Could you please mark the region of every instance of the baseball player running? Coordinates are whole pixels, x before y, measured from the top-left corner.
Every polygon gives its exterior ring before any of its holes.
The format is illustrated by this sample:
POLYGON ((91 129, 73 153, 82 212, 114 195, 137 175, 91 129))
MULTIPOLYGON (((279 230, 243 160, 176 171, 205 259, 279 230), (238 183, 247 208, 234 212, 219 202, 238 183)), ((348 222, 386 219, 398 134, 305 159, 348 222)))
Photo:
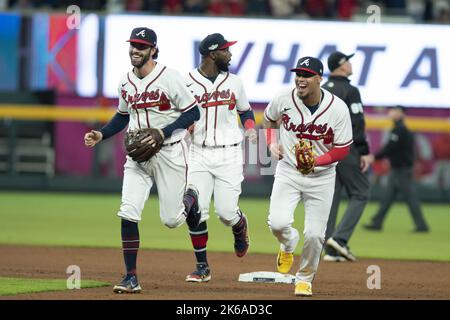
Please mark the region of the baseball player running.
POLYGON ((238 202, 243 178, 243 164, 241 142, 243 137, 237 121, 238 114, 246 130, 246 134, 252 142, 256 144, 256 136, 254 116, 246 96, 242 82, 236 75, 230 73, 228 69, 232 55, 228 49, 237 41, 227 41, 219 32, 209 35, 201 41, 199 48, 202 59, 198 68, 190 72, 187 78, 187 85, 194 95, 200 108, 201 118, 195 125, 192 135, 192 143, 190 149, 188 181, 199 190, 199 205, 201 213, 201 221, 197 228, 188 227, 197 263, 194 271, 185 278, 187 282, 206 282, 212 279, 207 259, 207 249, 208 231, 206 221, 209 217, 209 206, 213 193, 216 213, 224 225, 231 227, 234 237, 234 249, 237 256, 242 257, 246 254, 249 244, 247 221, 246 217, 239 208, 238 202))
POLYGON ((323 66, 320 60, 313 57, 304 57, 299 59, 295 68, 290 70, 296 73, 295 88, 283 91, 275 96, 264 111, 264 124, 267 129, 267 142, 271 153, 280 160, 277 165, 270 203, 270 210, 268 218, 269 227, 280 243, 280 248, 276 264, 280 273, 289 273, 294 260, 293 254, 299 240, 299 233, 292 225, 294 221, 294 212, 299 201, 303 201, 305 209, 304 236, 304 244, 300 259, 300 266, 296 274, 295 287, 295 296, 312 296, 312 282, 317 271, 325 236, 326 228, 334 191, 336 162, 341 160, 348 154, 352 139, 352 129, 348 108, 342 100, 320 87, 323 71, 323 66), (304 151, 296 147, 300 145, 309 145, 307 149, 313 157, 311 166, 299 154, 304 151), (280 142, 276 141, 271 132, 271 128, 280 128, 280 142))
MULTIPOLYGON (((189 126, 199 119, 199 111, 194 97, 185 85, 183 78, 175 71, 156 62, 158 53, 156 32, 143 26, 132 30, 130 40, 129 55, 133 69, 124 75, 119 84, 119 103, 117 113, 100 131, 91 131, 84 136, 86 146, 93 147, 99 142, 116 134, 129 125, 128 132, 144 128, 157 128, 164 141, 160 151, 148 161, 136 162, 128 155, 124 168, 124 175, 122 193, 122 200, 118 214, 121 219, 121 230, 123 254, 126 268, 126 274, 118 285, 112 290, 117 293, 138 293, 142 290, 137 279, 136 262, 140 240, 138 226, 145 203, 148 198, 151 187, 156 183, 158 191, 161 221, 169 228, 179 227, 186 221, 189 227, 193 229, 198 225, 200 217, 197 200, 198 194, 194 187, 189 187, 186 191, 187 161, 187 152, 183 139, 189 126)), ((143 144, 147 143, 154 146, 155 140, 152 136, 142 140, 143 144)))

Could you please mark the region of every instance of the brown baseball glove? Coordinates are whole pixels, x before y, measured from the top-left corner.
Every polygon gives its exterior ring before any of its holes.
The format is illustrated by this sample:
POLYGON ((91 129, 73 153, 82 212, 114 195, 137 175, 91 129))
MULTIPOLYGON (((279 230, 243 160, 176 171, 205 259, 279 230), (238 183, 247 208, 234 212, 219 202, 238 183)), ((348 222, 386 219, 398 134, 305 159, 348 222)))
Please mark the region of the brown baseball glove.
POLYGON ((147 161, 152 158, 155 154, 159 152, 162 146, 164 139, 158 129, 154 128, 144 128, 127 132, 125 136, 125 147, 128 154, 133 160, 139 163, 147 161), (152 144, 147 143, 143 143, 140 141, 150 136, 151 136, 155 142, 152 144))
POLYGON ((301 139, 294 145, 295 151, 295 155, 297 163, 297 170, 304 175, 306 175, 314 172, 315 160, 311 142, 301 139))

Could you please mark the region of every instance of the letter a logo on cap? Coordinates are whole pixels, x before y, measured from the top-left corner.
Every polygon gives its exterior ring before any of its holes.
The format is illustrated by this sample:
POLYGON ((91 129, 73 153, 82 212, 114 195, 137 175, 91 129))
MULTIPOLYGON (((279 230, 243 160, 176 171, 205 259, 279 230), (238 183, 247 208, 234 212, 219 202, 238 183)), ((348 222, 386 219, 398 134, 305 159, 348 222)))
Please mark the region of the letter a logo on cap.
POLYGON ((309 58, 300 63, 300 65, 306 64, 306 66, 309 66, 309 58))
POLYGON ((140 36, 139 35, 143 37, 145 37, 145 30, 144 30, 140 31, 140 32, 136 34, 136 36, 140 36))

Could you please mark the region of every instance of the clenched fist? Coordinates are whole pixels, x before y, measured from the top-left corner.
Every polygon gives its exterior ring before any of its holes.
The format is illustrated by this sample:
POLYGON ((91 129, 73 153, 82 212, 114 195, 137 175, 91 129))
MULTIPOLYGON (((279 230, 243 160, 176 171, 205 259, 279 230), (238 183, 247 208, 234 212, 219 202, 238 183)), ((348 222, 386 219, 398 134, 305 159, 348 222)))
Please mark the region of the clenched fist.
POLYGON ((85 134, 84 139, 85 146, 92 148, 93 147, 99 142, 103 139, 103 135, 100 131, 92 130, 91 131, 85 134))

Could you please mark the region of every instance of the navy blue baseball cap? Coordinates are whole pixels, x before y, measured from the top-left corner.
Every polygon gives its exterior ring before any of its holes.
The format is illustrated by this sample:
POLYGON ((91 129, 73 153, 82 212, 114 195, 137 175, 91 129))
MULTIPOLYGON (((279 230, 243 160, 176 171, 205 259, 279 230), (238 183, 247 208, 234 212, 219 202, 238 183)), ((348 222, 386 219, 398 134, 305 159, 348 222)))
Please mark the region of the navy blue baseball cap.
POLYGON ((211 52, 218 50, 222 50, 228 48, 238 42, 236 41, 227 41, 222 34, 218 33, 214 33, 209 35, 202 40, 199 46, 199 51, 202 55, 206 55, 211 52))
POLYGON ((354 53, 349 55, 346 55, 341 52, 337 51, 335 52, 334 52, 329 56, 327 61, 328 67, 331 72, 333 71, 342 65, 347 61, 354 56, 354 53))
POLYGON ((317 75, 322 76, 323 74, 323 65, 321 61, 319 59, 312 57, 306 56, 308 57, 303 57, 299 59, 295 68, 291 69, 291 72, 295 72, 298 74, 303 74, 306 76, 317 75))
POLYGON ((152 47, 156 47, 157 45, 157 37, 155 32, 151 29, 144 27, 137 27, 139 28, 134 28, 131 33, 130 38, 127 42, 144 44, 152 47))

